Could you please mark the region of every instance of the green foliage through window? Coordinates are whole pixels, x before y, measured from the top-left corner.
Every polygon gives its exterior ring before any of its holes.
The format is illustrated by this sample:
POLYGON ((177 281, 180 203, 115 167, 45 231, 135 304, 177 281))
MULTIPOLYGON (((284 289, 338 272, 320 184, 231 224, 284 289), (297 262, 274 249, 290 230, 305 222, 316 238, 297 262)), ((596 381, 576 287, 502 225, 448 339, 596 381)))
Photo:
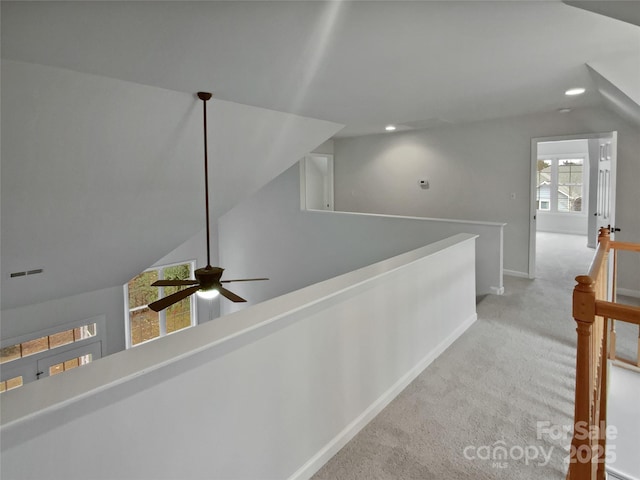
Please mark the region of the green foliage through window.
POLYGON ((148 308, 148 304, 158 299, 174 293, 186 287, 155 287, 150 285, 158 279, 172 280, 192 278, 192 263, 180 264, 150 269, 138 275, 127 283, 128 317, 131 346, 189 327, 194 323, 193 302, 192 297, 188 297, 160 312, 154 312, 148 308))

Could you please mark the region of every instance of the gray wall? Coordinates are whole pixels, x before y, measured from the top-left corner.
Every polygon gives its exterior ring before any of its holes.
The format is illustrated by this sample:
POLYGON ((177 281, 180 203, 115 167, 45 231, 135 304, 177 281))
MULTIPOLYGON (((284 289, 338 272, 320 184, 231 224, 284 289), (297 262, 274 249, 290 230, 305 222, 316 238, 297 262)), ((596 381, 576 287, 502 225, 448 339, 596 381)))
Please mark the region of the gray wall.
MULTIPOLYGON (((270 281, 231 284, 230 289, 248 300, 250 304, 272 298, 445 238, 458 233, 470 233, 479 235, 477 242, 476 280, 478 292, 483 294, 499 291, 502 286, 501 244, 502 225, 453 223, 436 220, 318 211, 301 211, 299 205, 299 170, 297 164, 219 219, 219 246, 220 264, 226 268, 224 278, 269 277, 270 281)), ((225 300, 213 300, 220 303, 223 314, 242 308, 243 304, 233 304, 225 300)))
MULTIPOLYGON (((354 138, 337 139, 334 143, 335 193, 335 210, 503 222, 507 223, 504 239, 504 269, 528 274, 531 138, 601 132, 618 131, 618 163, 617 224, 623 229, 617 239, 629 241, 640 241, 640 128, 601 108, 584 108, 565 114, 554 113, 536 114, 450 126, 426 131, 413 131, 354 138), (417 181, 422 178, 429 180, 431 188, 424 190, 418 187, 417 181)), ((620 286, 640 291, 640 259, 627 262, 620 270, 620 286)))

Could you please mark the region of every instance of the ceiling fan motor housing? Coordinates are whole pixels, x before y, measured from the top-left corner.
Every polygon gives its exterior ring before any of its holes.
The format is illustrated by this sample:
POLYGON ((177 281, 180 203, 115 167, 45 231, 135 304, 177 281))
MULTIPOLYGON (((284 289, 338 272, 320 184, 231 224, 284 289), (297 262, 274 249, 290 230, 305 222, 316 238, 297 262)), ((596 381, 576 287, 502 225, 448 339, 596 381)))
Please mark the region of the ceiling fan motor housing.
POLYGON ((200 268, 195 270, 195 276, 201 286, 203 290, 207 290, 216 287, 214 286, 219 286, 221 277, 224 269, 219 267, 213 267, 209 265, 204 268, 200 268))

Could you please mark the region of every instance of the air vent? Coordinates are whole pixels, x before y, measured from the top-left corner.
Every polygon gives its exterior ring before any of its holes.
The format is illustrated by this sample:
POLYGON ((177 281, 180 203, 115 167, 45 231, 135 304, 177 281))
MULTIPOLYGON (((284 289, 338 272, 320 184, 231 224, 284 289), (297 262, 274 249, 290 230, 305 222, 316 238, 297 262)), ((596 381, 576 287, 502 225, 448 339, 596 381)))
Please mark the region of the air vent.
POLYGON ((10 278, 23 277, 29 275, 34 275, 39 274, 43 272, 42 268, 38 269, 34 269, 26 271, 16 272, 14 272, 10 274, 10 278))
POLYGON ((430 118, 421 120, 404 122, 400 125, 397 126, 402 129, 419 130, 425 130, 452 124, 453 122, 445 119, 439 118, 430 118))

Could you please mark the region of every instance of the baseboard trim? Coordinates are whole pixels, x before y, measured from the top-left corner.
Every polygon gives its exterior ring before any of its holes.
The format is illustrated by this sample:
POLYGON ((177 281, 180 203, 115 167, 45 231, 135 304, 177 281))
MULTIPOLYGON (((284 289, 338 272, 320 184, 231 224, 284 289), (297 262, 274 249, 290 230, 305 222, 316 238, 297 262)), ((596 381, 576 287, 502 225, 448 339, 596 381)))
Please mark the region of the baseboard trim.
POLYGON ((503 273, 504 275, 516 277, 529 279, 529 274, 524 272, 515 271, 511 270, 503 269, 503 273))
POLYGON ((466 320, 447 337, 441 342, 416 365, 412 368, 376 400, 354 420, 350 423, 299 469, 288 478, 288 480, 307 480, 314 474, 341 449, 397 396, 428 366, 440 355, 478 319, 475 312, 471 317, 466 320))
POLYGON ((623 288, 617 288, 617 292, 618 294, 636 298, 640 298, 640 290, 635 290, 623 288))
POLYGON ((490 291, 491 289, 492 294, 499 295, 503 295, 504 293, 504 286, 499 287, 491 286, 490 287, 490 291))

